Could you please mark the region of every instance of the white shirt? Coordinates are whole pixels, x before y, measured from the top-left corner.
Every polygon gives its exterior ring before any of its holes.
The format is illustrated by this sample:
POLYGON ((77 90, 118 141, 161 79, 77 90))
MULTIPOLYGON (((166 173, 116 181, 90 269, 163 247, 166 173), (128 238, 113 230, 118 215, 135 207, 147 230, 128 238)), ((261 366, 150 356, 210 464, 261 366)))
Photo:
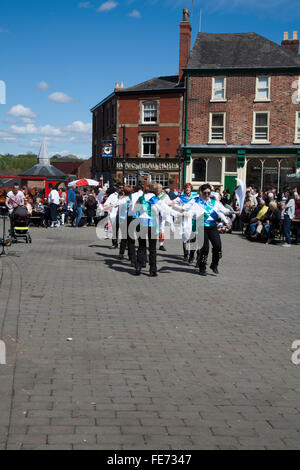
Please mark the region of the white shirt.
POLYGON ((60 197, 58 191, 54 189, 52 189, 48 197, 48 201, 50 205, 52 203, 58 205, 60 204, 60 197))

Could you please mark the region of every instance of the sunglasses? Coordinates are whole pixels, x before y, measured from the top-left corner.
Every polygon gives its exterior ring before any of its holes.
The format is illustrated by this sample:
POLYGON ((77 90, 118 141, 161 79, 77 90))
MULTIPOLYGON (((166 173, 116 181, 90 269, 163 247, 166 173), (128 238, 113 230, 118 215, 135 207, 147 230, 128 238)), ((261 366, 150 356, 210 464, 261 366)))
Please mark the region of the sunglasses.
POLYGON ((212 193, 210 192, 203 192, 204 195, 210 195, 212 193))

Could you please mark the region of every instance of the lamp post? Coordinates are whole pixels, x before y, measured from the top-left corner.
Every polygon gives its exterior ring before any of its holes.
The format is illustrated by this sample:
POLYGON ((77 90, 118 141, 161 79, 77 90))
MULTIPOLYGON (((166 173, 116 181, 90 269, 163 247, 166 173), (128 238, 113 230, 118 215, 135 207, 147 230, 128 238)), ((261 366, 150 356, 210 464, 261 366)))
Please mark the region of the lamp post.
POLYGON ((126 154, 126 125, 121 125, 121 127, 123 130, 123 160, 122 164, 123 170, 123 185, 125 185, 126 180, 125 176, 126 154))
POLYGON ((182 190, 183 183, 182 172, 182 164, 184 160, 184 149, 181 147, 180 146, 177 150, 178 157, 179 161, 179 190, 182 190))

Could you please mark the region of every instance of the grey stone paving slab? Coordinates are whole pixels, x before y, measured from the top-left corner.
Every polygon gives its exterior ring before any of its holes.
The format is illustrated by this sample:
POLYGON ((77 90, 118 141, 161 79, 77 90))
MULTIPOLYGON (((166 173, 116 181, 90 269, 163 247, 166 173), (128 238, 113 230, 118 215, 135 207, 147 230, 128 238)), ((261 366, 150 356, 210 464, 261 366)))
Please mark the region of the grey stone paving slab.
POLYGON ((220 267, 220 274, 200 278, 195 269, 183 263, 180 241, 168 241, 166 245, 168 252, 158 255, 159 277, 150 278, 146 269, 137 279, 128 262, 118 260, 117 253, 109 248, 111 241, 97 240, 94 229, 73 229, 66 227, 57 230, 32 230, 33 245, 20 243, 9 248, 10 256, 0 259, 0 339, 5 341, 7 349, 7 365, 0 366, 0 449, 234 449, 300 449, 300 397, 299 367, 291 363, 291 344, 296 339, 300 339, 299 298, 300 250, 296 245, 287 250, 277 246, 250 243, 235 234, 222 236, 224 254, 220 267))

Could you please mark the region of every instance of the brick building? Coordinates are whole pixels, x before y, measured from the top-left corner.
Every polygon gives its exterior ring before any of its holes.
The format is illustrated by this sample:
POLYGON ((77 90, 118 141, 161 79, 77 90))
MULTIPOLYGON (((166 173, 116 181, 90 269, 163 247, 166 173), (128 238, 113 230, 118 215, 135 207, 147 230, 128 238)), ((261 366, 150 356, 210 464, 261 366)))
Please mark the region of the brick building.
POLYGON ((281 46, 255 33, 219 34, 199 33, 184 72, 186 92, 185 103, 184 144, 183 148, 185 156, 184 169, 186 181, 192 181, 196 188, 206 181, 233 190, 236 184, 236 176, 262 189, 272 185, 278 189, 286 184, 286 175, 295 172, 300 165, 300 98, 299 87, 300 67, 299 44, 296 31, 289 40, 286 32, 281 46))
POLYGON ((187 64, 190 53, 190 38, 191 28, 185 11, 183 20, 180 24, 179 74, 175 76, 165 76, 152 79, 129 88, 124 88, 123 83, 117 84, 112 94, 107 97, 92 109, 93 117, 93 144, 92 173, 95 178, 103 178, 105 182, 114 179, 122 180, 123 168, 127 184, 135 185, 141 175, 148 175, 148 180, 159 182, 165 186, 169 185, 178 189, 180 184, 182 161, 178 153, 179 148, 183 146, 182 135, 182 129, 184 105, 184 98, 183 69, 187 64), (113 158, 103 157, 103 149, 107 141, 109 145, 114 140, 113 158))

